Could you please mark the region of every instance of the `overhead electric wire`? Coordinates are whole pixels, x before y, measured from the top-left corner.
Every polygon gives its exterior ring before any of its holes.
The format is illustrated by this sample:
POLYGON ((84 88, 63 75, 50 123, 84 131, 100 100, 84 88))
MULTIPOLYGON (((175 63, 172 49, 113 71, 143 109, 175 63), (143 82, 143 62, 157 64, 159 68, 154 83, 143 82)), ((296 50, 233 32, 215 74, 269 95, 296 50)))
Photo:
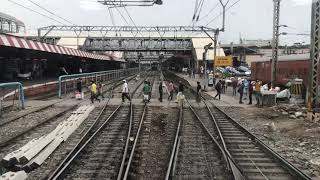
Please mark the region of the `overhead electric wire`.
MULTIPOLYGON (((223 12, 219 12, 221 13, 215 17, 206 24, 205 26, 208 26, 210 24, 223 14, 223 12)), ((242 0, 237 0, 237 1, 233 3, 233 4, 226 8, 225 12, 226 10, 226 12, 231 8, 240 2, 242 0)))
MULTIPOLYGON (((129 23, 128 22, 119 9, 115 6, 114 7, 118 12, 127 25, 129 26, 129 23)), ((111 8, 113 8, 112 6, 111 8)), ((115 5, 115 4, 114 3, 114 5, 115 5)))
POLYGON ((23 5, 12 0, 7 0, 10 2, 14 4, 24 8, 28 10, 38 14, 49 19, 51 19, 51 20, 63 25, 67 25, 66 24, 60 21, 46 15, 32 9, 23 5))
POLYGON ((198 22, 203 20, 204 19, 210 15, 208 14, 211 14, 213 10, 214 10, 218 7, 220 3, 218 2, 214 7, 209 10, 207 14, 201 17, 198 22))
POLYGON ((125 11, 127 14, 129 18, 135 27, 136 27, 136 25, 131 16, 126 7, 124 7, 125 11))
POLYGON ((199 19, 199 17, 201 13, 203 6, 205 0, 203 0, 201 4, 200 5, 200 10, 199 11, 195 22, 197 22, 199 19))
POLYGON ((139 31, 133 19, 128 11, 126 7, 124 7, 125 10, 127 14, 132 22, 134 26, 138 31, 138 33, 140 33, 143 38, 143 35, 140 30, 139 31))
POLYGON ((200 6, 204 0, 200 0, 200 2, 197 0, 195 3, 195 7, 193 16, 190 24, 194 24, 194 22, 197 16, 198 12, 200 6))
POLYGON ((115 26, 115 23, 113 13, 109 7, 108 9, 111 20, 113 26, 115 26))
POLYGON ((38 7, 54 16, 58 17, 59 19, 64 20, 64 21, 73 25, 77 25, 68 20, 54 13, 40 5, 31 0, 27 0, 38 7))
POLYGON ((193 20, 191 21, 192 23, 195 18, 195 16, 197 11, 198 1, 200 0, 196 0, 195 4, 194 11, 192 19, 193 20))

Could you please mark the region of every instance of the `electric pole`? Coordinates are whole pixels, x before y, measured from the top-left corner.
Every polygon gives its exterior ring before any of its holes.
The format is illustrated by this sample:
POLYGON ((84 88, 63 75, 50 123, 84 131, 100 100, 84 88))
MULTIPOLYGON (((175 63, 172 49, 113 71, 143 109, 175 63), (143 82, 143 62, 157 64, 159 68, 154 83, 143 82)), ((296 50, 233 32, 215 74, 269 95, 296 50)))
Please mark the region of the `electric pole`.
POLYGON ((216 29, 214 36, 214 40, 215 38, 214 43, 214 55, 213 66, 213 70, 214 82, 215 80, 216 68, 215 61, 216 63, 217 49, 217 41, 219 33, 220 30, 218 29, 216 29))
POLYGON ((139 74, 141 71, 141 60, 143 57, 142 53, 139 53, 138 56, 139 70, 139 74))
MULTIPOLYGON (((309 95, 308 100, 309 110, 311 110, 318 107, 318 70, 320 59, 319 61, 320 55, 319 56, 320 50, 320 0, 313 0, 312 7, 311 29, 311 51, 310 55, 311 57, 310 68, 309 89, 309 95)), ((313 116, 312 119, 316 118, 314 113, 313 112, 313 116)))
POLYGON ((162 69, 162 62, 164 58, 164 55, 162 54, 160 54, 159 59, 159 71, 163 70, 162 69))
POLYGON ((214 38, 211 37, 210 34, 203 29, 203 30, 207 35, 210 39, 211 38, 214 43, 214 52, 213 69, 213 74, 215 80, 216 68, 215 63, 217 51, 217 43, 220 30, 222 32, 226 31, 225 30, 225 22, 226 16, 225 18, 226 11, 226 7, 230 1, 231 0, 227 0, 225 3, 221 0, 219 0, 220 3, 223 9, 223 11, 222 28, 218 28, 216 29, 214 34, 214 38))
POLYGON ((272 57, 271 76, 271 86, 275 88, 276 82, 277 65, 278 61, 278 54, 279 36, 279 30, 280 8, 280 1, 282 0, 273 0, 274 2, 273 27, 273 34, 272 53, 272 57))
POLYGON ((209 49, 212 49, 212 43, 207 44, 209 45, 204 46, 203 58, 204 68, 204 88, 205 90, 208 83, 207 76, 208 78, 207 69, 207 58, 206 60, 207 53, 209 49))

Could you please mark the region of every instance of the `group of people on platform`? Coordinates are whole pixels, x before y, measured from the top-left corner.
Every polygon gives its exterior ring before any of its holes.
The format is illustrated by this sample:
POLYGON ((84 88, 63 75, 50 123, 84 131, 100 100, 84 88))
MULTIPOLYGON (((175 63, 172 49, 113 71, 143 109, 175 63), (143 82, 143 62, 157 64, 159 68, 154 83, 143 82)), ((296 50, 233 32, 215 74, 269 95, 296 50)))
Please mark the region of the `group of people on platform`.
MULTIPOLYGON (((252 103, 252 96, 255 95, 256 97, 257 104, 256 105, 260 106, 262 102, 261 87, 261 82, 257 80, 258 81, 253 82, 250 80, 244 79, 240 81, 239 82, 237 78, 232 78, 231 81, 231 85, 233 90, 232 92, 232 96, 236 96, 238 92, 240 96, 239 99, 239 103, 242 104, 243 104, 244 95, 245 96, 249 98, 249 102, 248 105, 251 105, 252 103)), ((220 79, 215 85, 215 89, 217 92, 216 96, 213 98, 217 99, 217 97, 220 101, 221 97, 221 94, 225 94, 225 93, 227 89, 228 85, 225 80, 226 79, 220 79)))

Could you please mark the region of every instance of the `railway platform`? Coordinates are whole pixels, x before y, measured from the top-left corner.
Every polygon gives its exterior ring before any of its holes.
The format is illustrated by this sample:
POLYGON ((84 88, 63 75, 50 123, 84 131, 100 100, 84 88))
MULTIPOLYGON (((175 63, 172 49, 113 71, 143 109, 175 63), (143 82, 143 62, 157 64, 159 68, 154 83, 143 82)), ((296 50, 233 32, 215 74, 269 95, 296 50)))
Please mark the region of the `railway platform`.
MULTIPOLYGON (((252 100, 252 104, 254 105, 248 105, 249 100, 247 96, 244 96, 243 101, 244 102, 243 104, 239 104, 239 93, 235 96, 232 95, 232 87, 228 87, 226 90, 226 93, 222 94, 221 95, 221 100, 213 100, 213 103, 218 106, 230 106, 246 108, 254 107, 255 103, 256 105, 256 100, 254 95, 253 94, 252 100)), ((176 73, 176 75, 182 78, 187 80, 192 87, 197 87, 197 82, 201 82, 200 83, 203 89, 203 84, 204 80, 197 75, 196 74, 195 78, 190 78, 189 75, 182 74, 180 73, 176 73)), ((207 90, 203 92, 215 98, 216 92, 214 88, 215 87, 207 87, 207 90)))

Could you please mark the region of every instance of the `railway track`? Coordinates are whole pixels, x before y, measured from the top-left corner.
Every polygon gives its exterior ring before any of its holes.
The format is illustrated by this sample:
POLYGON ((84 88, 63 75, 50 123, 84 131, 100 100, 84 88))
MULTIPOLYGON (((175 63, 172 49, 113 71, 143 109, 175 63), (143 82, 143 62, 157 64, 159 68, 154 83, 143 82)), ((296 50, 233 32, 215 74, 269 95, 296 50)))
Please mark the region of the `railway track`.
POLYGON ((210 109, 224 140, 226 145, 226 148, 238 166, 243 176, 247 179, 257 180, 268 179, 289 179, 287 180, 296 179, 312 179, 306 175, 287 161, 252 134, 235 121, 233 120, 223 112, 215 106, 211 106, 210 109))
MULTIPOLYGON (((133 107, 132 103, 128 104, 121 104, 108 116, 104 113, 108 107, 105 106, 95 121, 95 122, 85 134, 79 142, 51 175, 48 179, 80 179, 84 178, 103 179, 116 179, 125 176, 130 165, 136 144, 138 140, 147 107, 133 107)), ((131 96, 133 96, 144 80, 136 84, 137 85, 131 92, 131 96)))
MULTIPOLYGON (((14 132, 10 132, 10 134, 8 137, 4 136, 3 135, 0 141, 0 148, 5 146, 9 144, 9 143, 13 143, 14 140, 22 136, 39 127, 44 124, 48 123, 49 121, 53 120, 69 111, 73 109, 79 104, 85 100, 80 101, 74 105, 70 107, 57 112, 51 115, 50 114, 52 113, 46 113, 52 111, 51 108, 54 108, 56 103, 57 104, 63 102, 63 100, 41 107, 35 109, 35 110, 16 116, 15 117, 6 119, 0 122, 0 130, 5 129, 1 132, 5 132, 4 130, 10 129, 14 128, 14 132), (29 116, 34 116, 32 115, 39 117, 41 119, 32 125, 28 121, 28 125, 24 126, 21 126, 21 128, 16 128, 23 124, 27 123, 25 119, 29 116), (50 116, 46 118, 42 118, 45 116, 34 114, 35 113, 50 115, 50 116)), ((114 84, 107 84, 110 85, 114 85, 110 87, 109 87, 107 91, 109 91, 112 89, 121 85, 118 81, 113 81, 114 84)))
POLYGON ((122 156, 122 151, 126 141, 127 131, 129 127, 130 106, 125 106, 120 105, 116 109, 109 117, 105 117, 103 112, 99 117, 99 121, 103 122, 100 126, 98 125, 93 127, 88 133, 85 137, 88 139, 79 143, 76 149, 69 157, 61 167, 61 169, 52 175, 49 179, 74 179, 78 178, 109 179, 113 179, 117 177, 117 170, 120 164, 122 156))
POLYGON ((180 129, 181 129, 178 146, 176 152, 176 157, 171 174, 171 179, 218 179, 225 180, 232 179, 232 175, 230 173, 228 169, 228 165, 224 158, 223 152, 221 148, 214 139, 210 133, 205 130, 202 124, 201 119, 191 106, 188 108, 183 108, 183 116, 180 129))
MULTIPOLYGON (((54 106, 56 103, 43 107, 37 108, 36 110, 23 114, 12 119, 7 120, 0 123, 0 127, 3 131, 0 132, 4 133, 4 130, 9 130, 11 131, 1 138, 0 142, 0 146, 1 150, 0 152, 1 156, 13 150, 18 146, 25 144, 25 142, 36 134, 46 134, 45 130, 49 131, 50 127, 55 127, 56 121, 59 122, 60 116, 64 117, 65 113, 66 114, 75 108, 83 101, 79 101, 74 105, 70 107, 66 108, 61 107, 59 111, 54 113, 46 113, 46 111, 50 112, 53 111, 54 106), (41 119, 39 120, 32 119, 32 122, 36 121, 32 124, 24 119, 29 118, 29 116, 36 116, 41 119), (25 126, 18 126, 24 123, 28 124, 25 126), (46 115, 39 115, 44 114, 46 115)), ((114 84, 109 83, 108 91, 110 91, 116 87, 120 85, 119 81, 113 81, 114 84)), ((8 170, 13 168, 15 169, 24 168, 19 166, 20 167, 7 167, 8 170)), ((91 121, 88 121, 89 126, 90 125, 91 121)), ((134 77, 130 77, 131 80, 134 77)))
MULTIPOLYGON (((166 171, 168 167, 170 160, 170 154, 172 150, 172 145, 174 141, 177 123, 179 114, 175 108, 166 109, 166 110, 155 107, 149 107, 145 113, 144 119, 142 118, 139 125, 143 126, 141 128, 139 127, 140 133, 137 133, 136 140, 131 149, 131 154, 127 158, 126 169, 124 175, 119 179, 164 179, 166 176, 166 171)), ((153 82, 153 89, 158 85, 154 77, 153 82)))
MULTIPOLYGON (((206 109, 197 110, 199 114, 203 114, 201 118, 204 126, 210 135, 215 138, 218 143, 222 148, 228 163, 229 163, 235 179, 244 179, 255 180, 270 179, 281 180, 312 179, 282 157, 265 144, 259 139, 248 131, 224 112, 222 111, 211 102, 212 97, 204 94, 201 99, 206 109)), ((184 80, 184 84, 195 93, 193 88, 188 84, 184 80)), ((176 77, 175 79, 180 79, 176 77)))

